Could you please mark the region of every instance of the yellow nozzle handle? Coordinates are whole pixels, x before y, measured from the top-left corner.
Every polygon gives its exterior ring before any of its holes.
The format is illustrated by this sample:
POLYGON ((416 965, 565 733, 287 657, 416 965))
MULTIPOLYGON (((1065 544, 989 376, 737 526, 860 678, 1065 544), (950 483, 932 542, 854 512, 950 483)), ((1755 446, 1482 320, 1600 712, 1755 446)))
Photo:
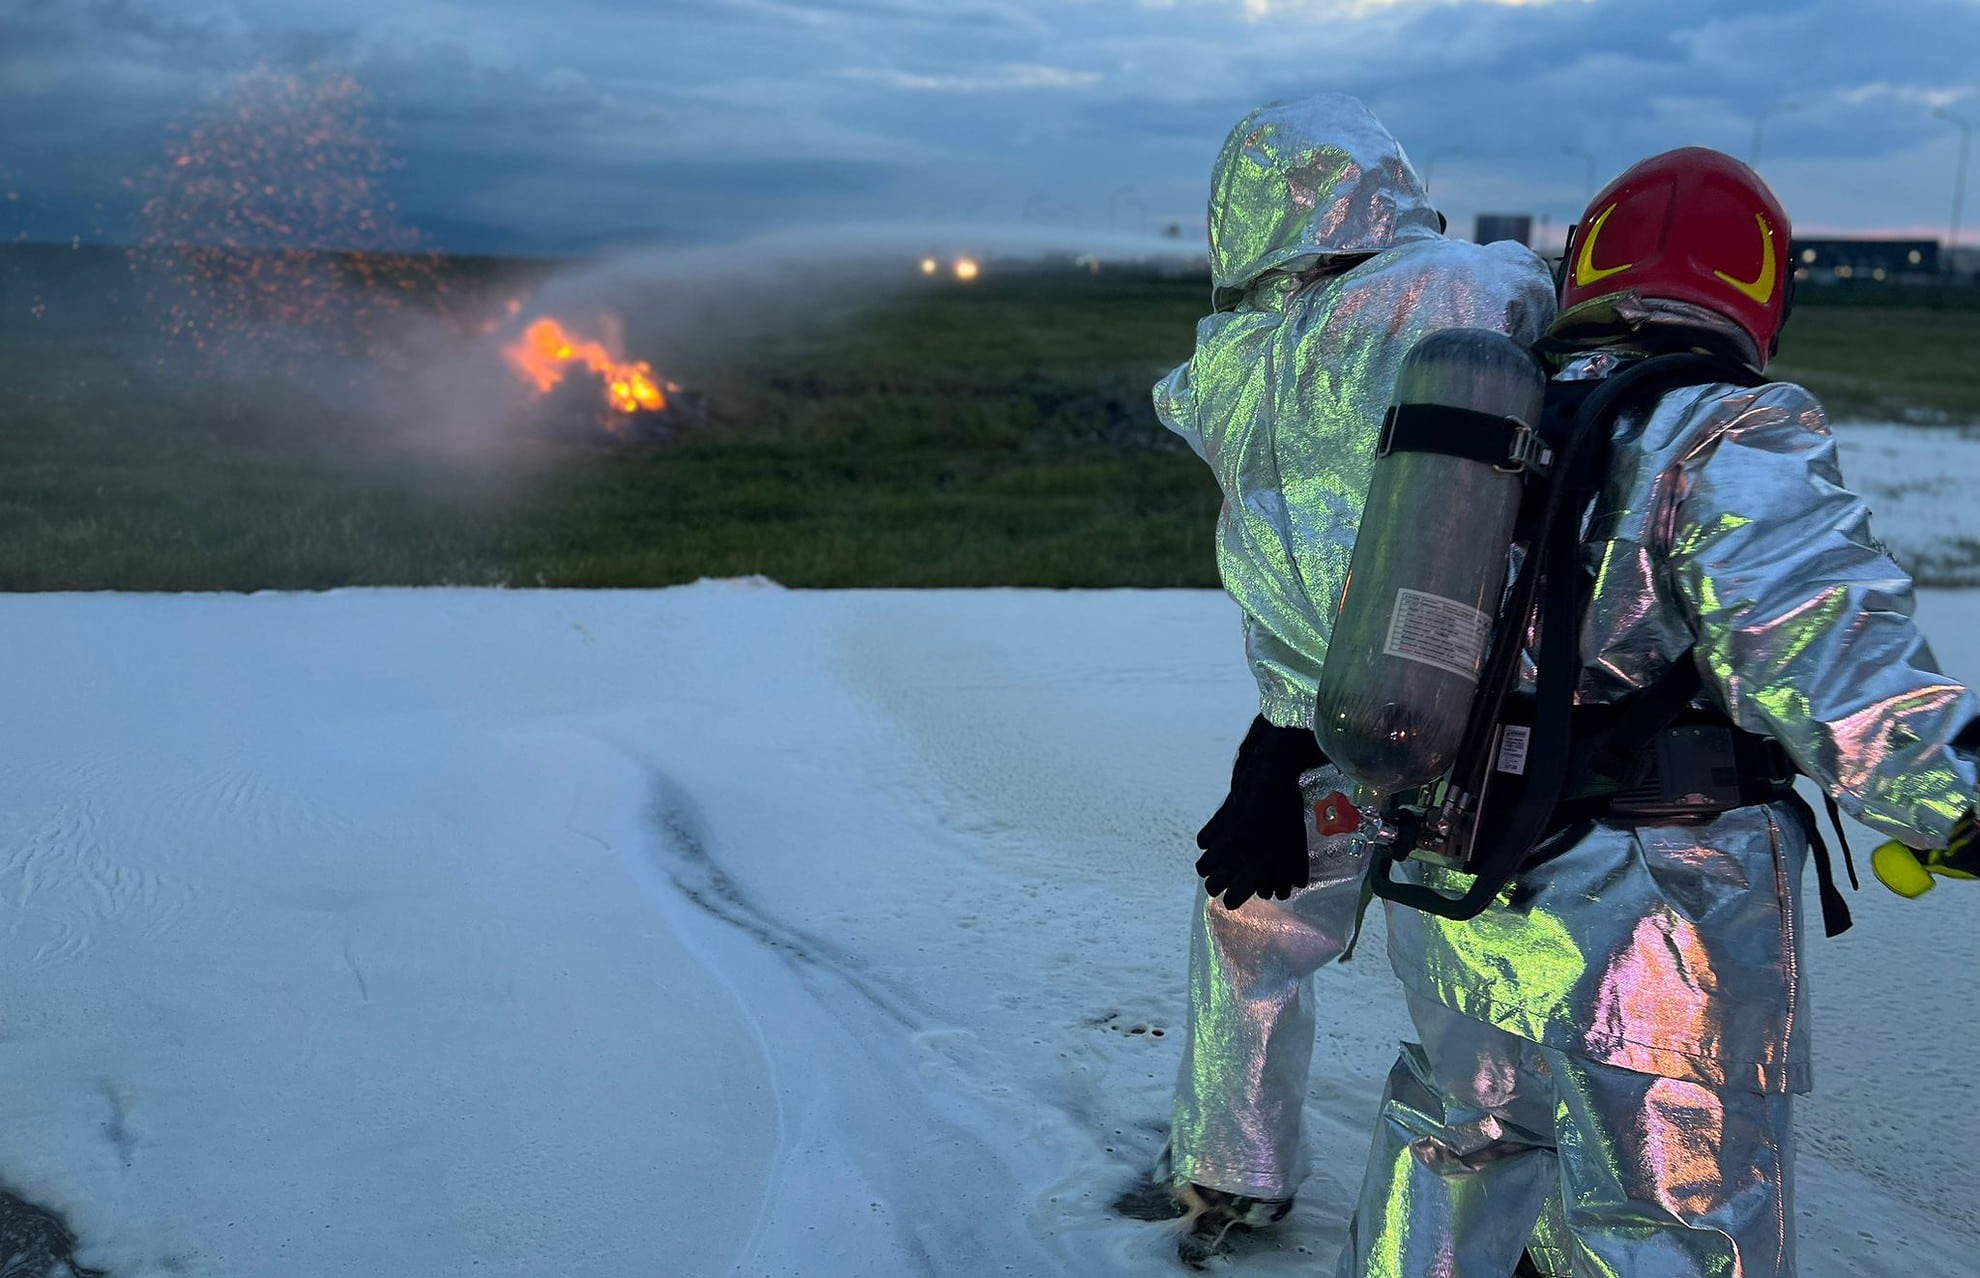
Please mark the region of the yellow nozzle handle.
POLYGON ((1923 895, 1936 885, 1931 872, 1912 849, 1897 841, 1890 841, 1879 846, 1873 851, 1872 866, 1875 876, 1889 889, 1900 896, 1914 899, 1923 895))

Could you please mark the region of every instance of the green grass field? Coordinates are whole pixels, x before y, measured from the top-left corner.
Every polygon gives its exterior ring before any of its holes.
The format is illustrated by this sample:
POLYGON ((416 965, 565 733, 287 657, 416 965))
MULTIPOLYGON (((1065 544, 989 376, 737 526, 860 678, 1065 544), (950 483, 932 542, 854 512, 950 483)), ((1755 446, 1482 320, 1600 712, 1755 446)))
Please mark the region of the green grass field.
MULTIPOLYGON (((713 412, 705 424, 663 444, 534 439, 499 466, 355 434, 344 388, 177 376, 156 361, 156 342, 130 270, 116 254, 0 249, 0 589, 312 589, 361 584, 652 586, 757 572, 794 586, 1214 586, 1210 533, 1219 498, 1204 467, 1158 426, 1145 398, 1152 379, 1187 352, 1208 291, 1201 282, 1125 274, 988 275, 974 286, 921 288, 818 329, 798 328, 696 367, 713 412)), ((1791 326, 1777 368, 1819 392, 1839 415, 1980 422, 1980 310, 1804 305, 1791 326)), ((494 296, 544 267, 459 260, 437 269, 451 300, 494 296)))
POLYGON ((1922 422, 1980 423, 1980 305, 1949 309, 1806 305, 1798 307, 1784 330, 1782 347, 1770 371, 1781 379, 1800 381, 1820 396, 1833 415, 1922 422))

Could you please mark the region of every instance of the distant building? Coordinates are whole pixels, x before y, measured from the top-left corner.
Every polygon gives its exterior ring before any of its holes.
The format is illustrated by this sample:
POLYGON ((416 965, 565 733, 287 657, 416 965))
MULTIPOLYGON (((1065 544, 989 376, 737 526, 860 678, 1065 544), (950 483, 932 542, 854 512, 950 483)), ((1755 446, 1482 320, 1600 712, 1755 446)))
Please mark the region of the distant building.
POLYGON ((1533 220, 1530 214, 1492 214, 1480 213, 1476 218, 1474 240, 1480 244, 1502 241, 1512 241, 1524 246, 1530 246, 1533 220))
POLYGON ((1858 280, 1936 279, 1941 272, 1940 244, 1933 240, 1867 239, 1796 239, 1792 243, 1797 279, 1816 284, 1858 280))

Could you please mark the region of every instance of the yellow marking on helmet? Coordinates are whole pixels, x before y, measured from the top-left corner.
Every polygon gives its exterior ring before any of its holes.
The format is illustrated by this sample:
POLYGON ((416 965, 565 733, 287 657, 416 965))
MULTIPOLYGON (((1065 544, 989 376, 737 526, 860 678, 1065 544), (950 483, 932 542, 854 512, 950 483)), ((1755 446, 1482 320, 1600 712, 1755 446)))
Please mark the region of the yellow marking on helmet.
POLYGON ((1765 305, 1772 299, 1778 279, 1773 232, 1763 214, 1755 214, 1756 220, 1762 235, 1763 263, 1759 276, 1751 281, 1741 280, 1724 271, 1714 271, 1714 275, 1757 303, 1765 305))
POLYGON ((1608 268, 1596 268, 1593 263, 1593 252, 1596 240, 1605 222, 1619 205, 1613 203, 1595 219, 1582 245, 1575 269, 1575 284, 1585 287, 1613 275, 1630 269, 1636 264, 1630 263, 1608 268))

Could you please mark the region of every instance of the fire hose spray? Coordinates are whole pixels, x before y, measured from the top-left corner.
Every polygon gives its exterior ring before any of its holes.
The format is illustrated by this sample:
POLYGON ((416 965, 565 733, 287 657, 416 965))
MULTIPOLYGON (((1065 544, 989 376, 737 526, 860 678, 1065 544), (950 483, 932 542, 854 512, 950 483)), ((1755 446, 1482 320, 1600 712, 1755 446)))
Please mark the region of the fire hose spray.
MULTIPOLYGON (((1314 727, 1328 758, 1360 786, 1352 800, 1363 816, 1363 832, 1380 842, 1398 837, 1382 813, 1386 799, 1432 785, 1449 773, 1463 750, 1491 634, 1506 586, 1509 558, 1529 472, 1543 472, 1550 458, 1537 433, 1545 392, 1545 374, 1526 349, 1494 330, 1456 329, 1431 334, 1417 343, 1403 361, 1371 477, 1370 487, 1318 690, 1314 727)), ((1338 826, 1345 817, 1337 810, 1325 814, 1338 826)))

